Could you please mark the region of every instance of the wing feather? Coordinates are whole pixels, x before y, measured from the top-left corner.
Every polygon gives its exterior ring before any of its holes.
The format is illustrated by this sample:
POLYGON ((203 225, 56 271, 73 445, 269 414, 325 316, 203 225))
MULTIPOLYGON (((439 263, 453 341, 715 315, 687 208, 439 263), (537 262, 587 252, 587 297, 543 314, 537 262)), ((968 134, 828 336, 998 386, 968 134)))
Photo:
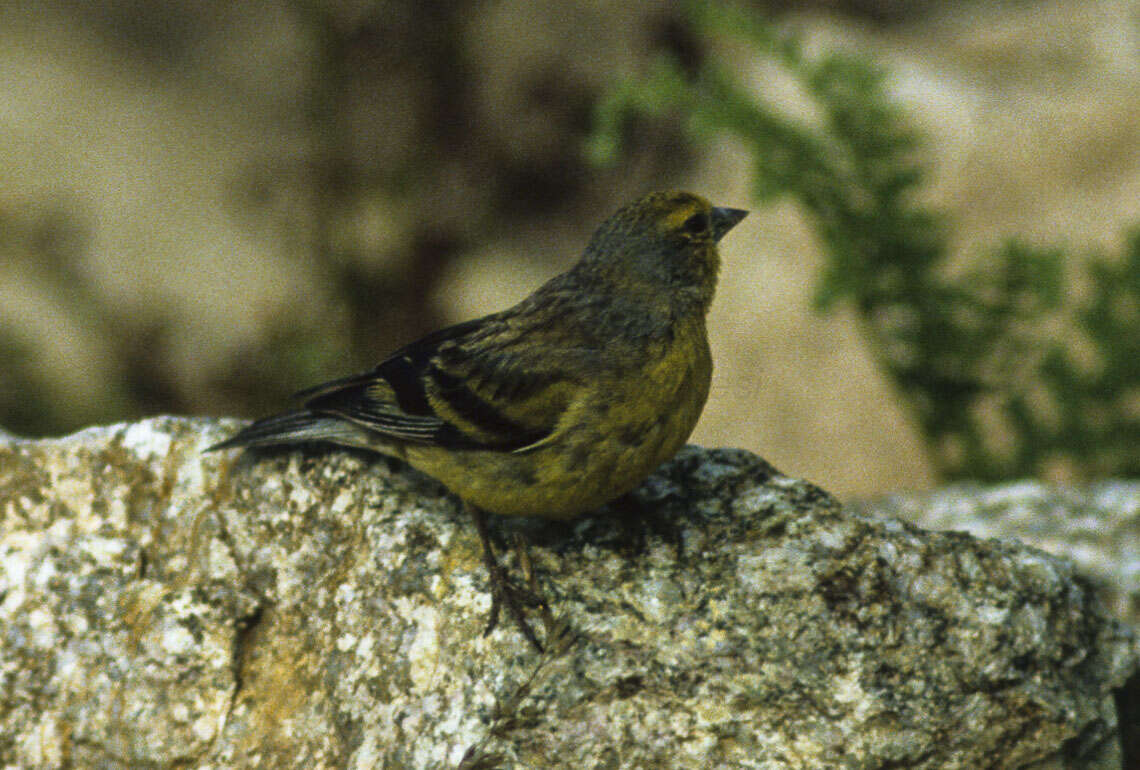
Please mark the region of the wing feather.
POLYGON ((510 451, 541 441, 554 430, 567 403, 558 393, 566 388, 564 372, 553 370, 548 359, 524 355, 527 347, 523 342, 526 332, 508 311, 441 330, 397 351, 371 371, 321 385, 299 394, 306 397, 305 407, 313 413, 347 420, 375 433, 401 441, 454 448, 480 448, 510 451))

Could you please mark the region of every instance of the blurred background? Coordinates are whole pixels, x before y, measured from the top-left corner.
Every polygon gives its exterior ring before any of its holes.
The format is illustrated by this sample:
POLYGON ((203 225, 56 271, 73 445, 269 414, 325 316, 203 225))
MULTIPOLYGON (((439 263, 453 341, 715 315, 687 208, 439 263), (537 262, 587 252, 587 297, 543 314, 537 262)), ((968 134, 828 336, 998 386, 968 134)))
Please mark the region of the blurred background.
POLYGON ((754 213, 724 241, 720 290, 709 320, 717 375, 694 443, 746 448, 845 497, 924 487, 955 478, 1037 477, 1061 481, 1140 473, 1140 238, 1130 235, 1140 219, 1140 4, 1137 0, 829 0, 726 5, 519 0, 272 2, 52 0, 0 7, 0 428, 35 437, 159 413, 255 417, 282 408, 294 390, 372 366, 393 349, 439 326, 503 308, 572 263, 595 226, 618 205, 650 189, 679 187, 754 213))

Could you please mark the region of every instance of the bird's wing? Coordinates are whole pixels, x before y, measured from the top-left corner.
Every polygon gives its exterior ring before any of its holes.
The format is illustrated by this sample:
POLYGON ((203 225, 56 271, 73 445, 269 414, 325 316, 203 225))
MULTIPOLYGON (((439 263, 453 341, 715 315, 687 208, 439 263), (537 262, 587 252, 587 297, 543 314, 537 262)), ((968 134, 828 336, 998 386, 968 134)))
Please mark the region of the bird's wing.
POLYGON ((454 448, 481 448, 509 451, 525 447, 548 436, 556 427, 572 392, 567 363, 565 347, 539 351, 527 341, 536 330, 528 316, 506 312, 450 327, 430 335, 399 350, 370 372, 329 383, 298 394, 312 412, 341 418, 382 435, 403 441, 454 448))

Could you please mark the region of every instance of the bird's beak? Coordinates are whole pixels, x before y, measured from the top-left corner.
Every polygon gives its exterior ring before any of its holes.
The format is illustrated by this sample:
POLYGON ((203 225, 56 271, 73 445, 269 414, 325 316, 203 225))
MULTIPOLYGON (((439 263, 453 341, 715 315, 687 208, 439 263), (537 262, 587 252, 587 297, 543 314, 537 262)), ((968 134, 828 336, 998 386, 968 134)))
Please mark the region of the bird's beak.
POLYGON ((732 208, 720 207, 713 207, 711 214, 712 226, 715 240, 718 241, 730 230, 744 218, 749 212, 745 210, 732 208))

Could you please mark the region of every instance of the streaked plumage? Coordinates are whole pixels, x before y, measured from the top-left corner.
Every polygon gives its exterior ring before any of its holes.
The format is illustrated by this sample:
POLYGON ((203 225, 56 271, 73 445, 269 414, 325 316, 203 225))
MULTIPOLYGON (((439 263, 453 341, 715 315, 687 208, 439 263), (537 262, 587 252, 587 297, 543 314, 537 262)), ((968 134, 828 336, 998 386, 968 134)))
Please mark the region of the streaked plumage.
POLYGON ((499 514, 568 518, 595 508, 633 488, 681 447, 695 426, 708 394, 712 365, 704 324, 719 270, 718 240, 746 215, 742 210, 714 207, 696 195, 674 192, 650 194, 620 209, 597 229, 579 262, 512 308, 435 332, 395 352, 373 370, 303 391, 303 409, 260 420, 213 448, 272 445, 316 441, 368 449, 397 457, 436 478, 473 507, 499 514))

